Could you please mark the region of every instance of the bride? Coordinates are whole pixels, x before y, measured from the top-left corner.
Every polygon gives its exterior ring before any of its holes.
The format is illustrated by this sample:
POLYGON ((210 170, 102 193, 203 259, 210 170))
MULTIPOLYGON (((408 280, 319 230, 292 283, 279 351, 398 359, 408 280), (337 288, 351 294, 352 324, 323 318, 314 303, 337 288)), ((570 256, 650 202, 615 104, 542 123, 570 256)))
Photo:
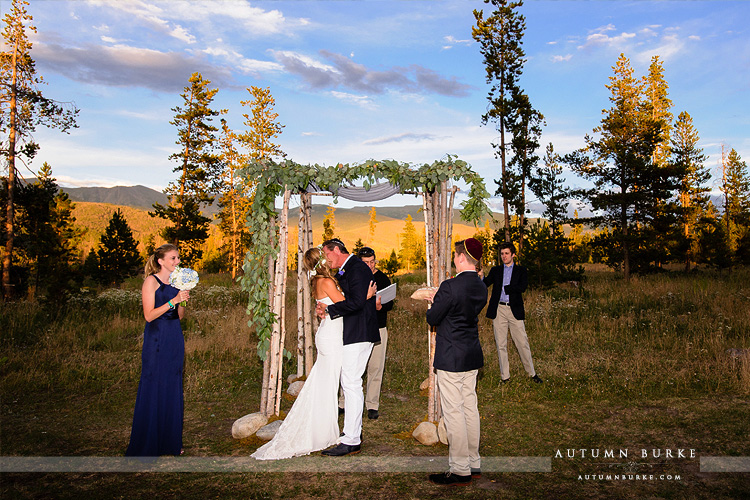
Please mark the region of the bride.
MULTIPOLYGON (((251 456, 259 460, 273 460, 305 455, 337 444, 339 437, 338 414, 338 391, 341 372, 343 345, 343 317, 332 320, 327 315, 321 322, 315 336, 315 343, 318 355, 301 391, 273 439, 256 450, 251 456)), ((328 305, 345 300, 334 274, 321 249, 316 247, 308 250, 304 255, 303 264, 310 277, 314 297, 328 305)), ((375 294, 376 288, 372 283, 367 298, 375 294)))

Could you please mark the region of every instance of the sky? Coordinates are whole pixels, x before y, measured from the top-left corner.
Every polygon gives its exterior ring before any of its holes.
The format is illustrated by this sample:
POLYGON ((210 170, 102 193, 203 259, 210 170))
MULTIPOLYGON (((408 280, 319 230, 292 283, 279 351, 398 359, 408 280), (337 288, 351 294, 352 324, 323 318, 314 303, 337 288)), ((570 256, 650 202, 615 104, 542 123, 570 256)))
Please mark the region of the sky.
MULTIPOLYGON (((387 158, 422 165, 452 154, 470 163, 493 194, 500 169, 492 145, 500 136, 493 124, 481 125, 489 88, 478 44, 471 37, 475 9, 492 10, 491 6, 475 0, 345 1, 259 1, 233 0, 174 1, 142 0, 31 0, 27 8, 39 33, 32 36, 37 72, 45 79, 44 95, 59 101, 72 101, 80 110, 77 128, 66 134, 40 127, 33 136, 42 147, 24 177, 48 162, 61 187, 145 185, 160 191, 176 178, 169 155, 177 151, 177 127, 170 125, 191 73, 200 72, 219 91, 212 106, 226 110, 230 127, 242 131, 249 86, 269 87, 284 131, 276 140, 291 161, 329 165, 387 158)), ((710 168, 716 173, 722 148, 734 148, 746 162, 750 154, 750 1, 528 1, 519 10, 527 18, 523 45, 527 58, 520 84, 545 120, 539 156, 550 141, 561 155, 581 147, 609 107, 609 78, 620 53, 628 57, 637 77, 645 75, 653 55, 661 58, 675 117, 683 110, 691 115, 710 168)), ((379 205, 421 204, 413 197, 395 197, 379 205)), ((565 174, 571 185, 585 185, 572 173, 565 174)), ((0 15, 9 11, 11 0, 0 1, 0 15)))

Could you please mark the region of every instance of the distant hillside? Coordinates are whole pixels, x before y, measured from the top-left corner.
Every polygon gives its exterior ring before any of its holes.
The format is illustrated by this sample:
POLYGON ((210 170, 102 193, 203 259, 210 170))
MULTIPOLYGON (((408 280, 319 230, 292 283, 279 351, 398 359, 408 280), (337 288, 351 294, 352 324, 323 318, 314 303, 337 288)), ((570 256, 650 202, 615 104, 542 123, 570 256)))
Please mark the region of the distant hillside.
MULTIPOLYGON (((349 209, 337 208, 335 212, 335 235, 343 240, 352 249, 359 238, 381 255, 389 254, 392 249, 398 250, 406 216, 411 213, 416 230, 421 233, 424 229, 424 221, 420 205, 400 207, 376 207, 376 217, 377 221, 374 236, 370 242, 369 227, 369 215, 371 207, 360 207, 349 209)), ((141 208, 97 202, 77 201, 73 213, 77 225, 86 231, 81 245, 85 253, 98 246, 100 238, 109 222, 113 212, 120 208, 142 250, 148 237, 153 235, 157 244, 163 243, 158 233, 169 224, 163 219, 153 218, 148 215, 148 208, 141 208)), ((316 245, 322 242, 323 222, 327 209, 327 205, 313 205, 313 238, 316 245)), ((457 209, 454 214, 454 238, 468 238, 484 227, 484 222, 477 228, 470 224, 462 223, 457 209)), ((294 208, 290 210, 290 237, 296 245, 298 213, 294 208)), ((221 235, 216 227, 212 227, 210 247, 217 247, 221 245, 221 235)), ((501 220, 500 214, 495 214, 496 222, 501 220)))
POLYGON ((164 242, 159 235, 160 231, 169 224, 164 219, 150 217, 147 210, 126 206, 89 202, 76 202, 73 214, 76 220, 75 224, 85 230, 81 247, 86 255, 93 248, 98 246, 100 239, 114 212, 119 208, 132 231, 134 237, 139 243, 139 250, 143 251, 147 240, 150 235, 154 235, 157 244, 164 242))
POLYGON ((73 201, 102 203, 139 208, 148 210, 152 209, 153 203, 158 203, 163 204, 167 203, 167 196, 163 193, 141 185, 135 186, 117 186, 109 188, 101 187, 85 187, 75 188, 63 187, 62 190, 68 194, 73 201))

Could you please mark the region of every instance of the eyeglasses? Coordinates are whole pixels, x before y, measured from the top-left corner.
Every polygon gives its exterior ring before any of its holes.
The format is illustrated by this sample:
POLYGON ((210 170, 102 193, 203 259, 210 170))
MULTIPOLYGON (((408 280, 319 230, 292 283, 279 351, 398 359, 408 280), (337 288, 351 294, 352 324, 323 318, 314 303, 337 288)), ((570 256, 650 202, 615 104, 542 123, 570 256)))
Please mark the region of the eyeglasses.
POLYGON ((361 258, 365 258, 374 257, 375 253, 373 249, 369 247, 362 247, 358 252, 358 257, 361 258))

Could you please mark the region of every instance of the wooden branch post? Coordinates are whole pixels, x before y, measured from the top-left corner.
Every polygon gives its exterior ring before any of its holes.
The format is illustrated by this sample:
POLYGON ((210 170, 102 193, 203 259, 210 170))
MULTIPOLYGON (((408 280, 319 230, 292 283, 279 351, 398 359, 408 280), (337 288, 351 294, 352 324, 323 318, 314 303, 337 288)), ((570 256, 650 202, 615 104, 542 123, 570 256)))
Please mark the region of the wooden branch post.
POLYGON ((284 323, 285 307, 285 294, 287 269, 287 255, 288 245, 286 236, 288 231, 288 211, 290 191, 285 189, 283 206, 279 221, 279 251, 277 255, 273 285, 273 312, 275 317, 269 350, 269 371, 265 414, 270 415, 278 415, 280 410, 283 357, 283 344, 285 333, 284 323))
POLYGON ((300 195, 297 254, 297 329, 297 377, 303 377, 305 368, 305 325, 306 313, 305 304, 304 283, 307 279, 307 274, 304 269, 303 260, 304 253, 307 247, 306 240, 305 209, 305 205, 304 200, 306 193, 300 195))

